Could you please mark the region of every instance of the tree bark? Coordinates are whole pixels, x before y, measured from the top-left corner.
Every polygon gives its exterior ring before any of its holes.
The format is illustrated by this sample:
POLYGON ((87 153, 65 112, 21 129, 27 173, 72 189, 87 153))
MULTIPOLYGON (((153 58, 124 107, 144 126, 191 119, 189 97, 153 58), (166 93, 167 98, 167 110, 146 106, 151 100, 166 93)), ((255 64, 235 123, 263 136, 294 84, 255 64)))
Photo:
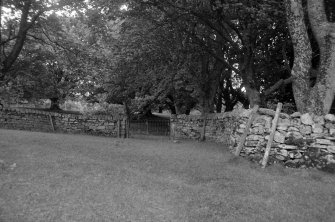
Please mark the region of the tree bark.
POLYGON ((249 102, 249 107, 254 107, 256 105, 260 105, 261 103, 260 92, 256 89, 250 86, 251 85, 246 85, 248 86, 245 86, 246 92, 249 102))
POLYGON ((38 18, 42 15, 44 11, 42 10, 38 11, 35 15, 31 16, 29 15, 32 3, 32 1, 30 0, 26 0, 28 1, 24 1, 23 6, 21 10, 21 14, 18 33, 17 34, 15 42, 7 57, 1 59, 1 63, 0 68, 1 73, 0 77, 2 80, 7 72, 11 71, 12 67, 20 54, 26 40, 27 34, 30 29, 34 26, 38 18))
POLYGON ((26 1, 28 2, 25 2, 23 7, 21 16, 20 21, 19 29, 15 43, 10 53, 7 58, 3 61, 3 65, 2 72, 3 74, 9 71, 16 59, 20 53, 23 47, 24 42, 26 38, 27 33, 29 24, 27 20, 28 20, 29 11, 31 6, 31 1, 26 1))
POLYGON ((308 0, 308 12, 309 18, 314 36, 318 44, 320 52, 320 66, 318 70, 318 74, 314 88, 312 92, 314 97, 319 100, 321 110, 319 112, 324 114, 329 113, 332 103, 334 99, 335 87, 335 24, 328 22, 325 9, 325 2, 318 0, 308 0))
POLYGON ((60 102, 59 99, 60 98, 50 98, 51 104, 49 109, 51 110, 58 111, 56 110, 61 110, 59 102, 60 102))
MULTIPOLYGON (((0 27, 0 82, 2 78, 3 60, 3 51, 2 36, 2 32, 0 27)), ((2 14, 3 0, 0 0, 0 26, 2 23, 2 14)))
POLYGON ((293 84, 292 84, 294 96, 298 111, 305 113, 307 112, 321 115, 329 113, 334 98, 335 88, 335 39, 335 28, 334 24, 327 21, 324 5, 324 1, 316 0, 308 0, 308 15, 313 33, 320 49, 320 66, 317 72, 316 82, 314 86, 311 88, 310 78, 312 51, 304 18, 304 12, 302 4, 302 0, 285 0, 287 18, 290 34, 293 42, 295 57, 295 59, 291 73, 293 80, 293 84))
POLYGON ((213 113, 214 111, 214 99, 216 95, 218 87, 219 87, 220 81, 219 81, 223 66, 221 62, 217 60, 215 62, 212 69, 209 68, 209 64, 210 62, 208 57, 204 56, 202 62, 202 69, 200 74, 201 76, 201 81, 199 86, 200 92, 200 96, 199 98, 203 113, 213 113))
POLYGON ((249 105, 250 107, 254 107, 256 105, 260 105, 261 101, 260 95, 260 91, 256 85, 255 82, 254 58, 255 58, 254 51, 255 53, 255 41, 252 33, 253 31, 250 26, 251 25, 247 25, 244 29, 245 34, 243 35, 244 49, 242 72, 241 72, 244 84, 246 91, 247 97, 249 101, 249 105))

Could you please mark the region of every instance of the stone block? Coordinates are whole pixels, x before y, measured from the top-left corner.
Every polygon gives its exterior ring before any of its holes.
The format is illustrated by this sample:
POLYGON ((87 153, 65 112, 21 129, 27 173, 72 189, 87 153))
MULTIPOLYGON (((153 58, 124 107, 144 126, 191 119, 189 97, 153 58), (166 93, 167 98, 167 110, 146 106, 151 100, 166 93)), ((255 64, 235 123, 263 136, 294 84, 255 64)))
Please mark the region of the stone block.
POLYGON ((283 161, 287 158, 283 157, 285 156, 279 155, 274 156, 277 157, 275 158, 281 161, 283 161))
POLYGON ((309 125, 301 125, 299 128, 300 133, 303 135, 307 135, 312 133, 312 127, 309 125))
POLYGON ((330 154, 328 155, 326 155, 325 158, 326 159, 328 164, 335 164, 335 161, 334 157, 335 159, 334 155, 330 154))
POLYGON ((244 117, 248 117, 248 119, 251 114, 252 113, 252 109, 242 109, 240 115, 240 116, 244 117))
POLYGON ((271 128, 271 126, 272 118, 268 116, 264 115, 260 115, 256 117, 253 123, 255 125, 259 125, 259 124, 264 126, 266 128, 271 128))
POLYGON ((325 134, 323 133, 313 133, 309 135, 311 136, 310 137, 313 139, 324 138, 325 134))
POLYGON ((261 135, 265 133, 265 131, 264 126, 260 125, 261 126, 255 127, 254 126, 253 131, 256 135, 257 134, 261 135))
POLYGON ((284 143, 285 139, 285 135, 284 135, 281 133, 277 131, 276 130, 274 137, 274 141, 278 143, 284 143))
POLYGON ((245 149, 241 150, 247 154, 255 153, 256 151, 257 150, 253 147, 245 147, 243 148, 245 149))
POLYGON ((290 126, 287 130, 290 132, 295 131, 295 132, 299 132, 299 129, 296 127, 291 126, 291 128, 290 126))
POLYGON ((333 153, 335 154, 335 146, 328 146, 327 148, 328 152, 333 153))
POLYGON ((291 119, 291 126, 296 126, 297 127, 301 125, 301 121, 300 118, 295 118, 291 119))
POLYGON ((324 139, 327 139, 334 142, 335 141, 335 137, 324 136, 324 139))
POLYGON ((335 129, 335 124, 328 122, 324 125, 327 129, 335 129))
POLYGON ((335 115, 331 114, 326 114, 328 115, 325 115, 324 119, 327 121, 334 123, 335 123, 335 115))
POLYGON ((278 123, 277 125, 280 126, 287 126, 288 127, 291 123, 290 119, 284 118, 279 118, 278 123))
POLYGON ((302 154, 300 152, 296 152, 295 154, 294 152, 294 158, 298 159, 302 158, 302 154))
POLYGON ((257 141, 264 140, 264 138, 262 136, 258 135, 251 135, 247 136, 246 140, 257 141))
POLYGON ((280 130, 285 131, 289 128, 288 127, 287 125, 279 125, 278 127, 277 125, 277 130, 280 130))
POLYGON ((325 139, 316 139, 315 142, 316 144, 329 145, 333 145, 333 142, 329 141, 331 140, 325 139))
POLYGON ((309 145, 309 148, 326 149, 327 149, 327 147, 329 146, 320 144, 314 143, 313 143, 309 145))
POLYGON ((287 150, 294 150, 298 149, 298 147, 293 145, 281 144, 277 146, 279 147, 279 148, 287 150))
POLYGON ((248 140, 250 141, 246 141, 244 145, 250 147, 256 147, 257 146, 259 142, 258 141, 248 140))
POLYGON ((323 133, 323 126, 320 124, 313 124, 312 127, 312 132, 315 133, 323 133))
POLYGON ((304 113, 306 114, 301 115, 300 119, 303 124, 308 125, 313 125, 314 123, 312 116, 308 113, 304 113))
POLYGON ((317 115, 313 116, 313 121, 317 124, 325 125, 323 124, 325 124, 325 120, 323 116, 320 116, 317 115))
POLYGON ((245 129, 246 127, 247 126, 243 123, 239 125, 240 130, 241 129, 245 129))
POLYGON ((277 154, 282 156, 287 157, 288 155, 288 151, 284 149, 281 149, 277 151, 277 154))
POLYGON ((288 152, 288 156, 292 159, 294 159, 295 155, 294 152, 288 152))
POLYGON ((245 129, 241 128, 239 128, 235 131, 242 134, 243 134, 245 129))
POLYGON ((300 112, 296 112, 292 114, 291 113, 290 117, 295 118, 300 118, 301 117, 301 113, 300 112))

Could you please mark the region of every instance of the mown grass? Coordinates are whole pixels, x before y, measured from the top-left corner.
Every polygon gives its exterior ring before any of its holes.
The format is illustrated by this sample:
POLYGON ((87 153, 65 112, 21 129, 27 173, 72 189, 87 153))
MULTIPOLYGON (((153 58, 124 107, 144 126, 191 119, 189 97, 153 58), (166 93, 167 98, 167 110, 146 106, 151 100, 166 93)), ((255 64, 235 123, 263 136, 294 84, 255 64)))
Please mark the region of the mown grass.
POLYGON ((185 141, 174 143, 168 140, 118 139, 76 135, 67 135, 5 130, 0 130, 0 159, 5 161, 6 167, 16 163, 15 169, 0 168, 0 221, 12 222, 65 221, 212 221, 335 221, 335 175, 313 170, 286 169, 280 166, 273 166, 263 169, 241 158, 234 158, 223 145, 185 141))

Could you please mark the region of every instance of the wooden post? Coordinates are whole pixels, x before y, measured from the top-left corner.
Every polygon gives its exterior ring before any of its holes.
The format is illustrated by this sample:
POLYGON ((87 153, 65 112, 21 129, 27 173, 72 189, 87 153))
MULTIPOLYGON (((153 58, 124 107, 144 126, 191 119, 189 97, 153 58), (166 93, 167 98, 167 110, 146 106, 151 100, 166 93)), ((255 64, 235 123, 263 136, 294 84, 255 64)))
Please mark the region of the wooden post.
POLYGON ((120 118, 117 122, 117 137, 120 138, 121 138, 121 126, 120 128, 121 123, 120 118))
POLYGON ((170 122, 170 138, 171 140, 175 140, 175 123, 170 122))
POLYGON ((128 125, 127 119, 128 121, 127 117, 126 119, 124 119, 123 123, 124 121, 124 138, 128 138, 129 137, 128 130, 129 130, 128 125))
POLYGON ((51 125, 53 132, 55 132, 55 128, 53 122, 52 117, 49 113, 48 117, 49 116, 50 125, 51 125))
POLYGON ((146 120, 146 130, 148 136, 149 134, 149 123, 147 118, 146 120))
POLYGON ((169 137, 170 135, 170 141, 173 136, 173 140, 174 138, 174 128, 173 130, 174 125, 172 122, 171 115, 170 117, 168 125, 169 123, 169 131, 165 133, 167 133, 167 135, 170 134, 169 137), (171 125, 173 124, 173 126, 171 125))
POLYGON ((237 147, 235 152, 235 156, 239 156, 240 153, 242 149, 245 142, 246 138, 248 134, 252 123, 254 119, 259 108, 259 105, 255 105, 253 108, 250 116, 245 129, 243 134, 240 140, 238 147, 237 147))
POLYGON ((266 164, 267 164, 270 152, 271 147, 274 137, 276 131, 277 125, 279 118, 282 107, 282 103, 278 103, 275 115, 272 126, 270 135, 265 151, 264 156, 262 162, 262 168, 265 168, 266 164))
POLYGON ((203 126, 200 137, 200 141, 205 141, 206 139, 206 135, 205 137, 206 132, 207 118, 207 114, 205 111, 203 118, 203 126))

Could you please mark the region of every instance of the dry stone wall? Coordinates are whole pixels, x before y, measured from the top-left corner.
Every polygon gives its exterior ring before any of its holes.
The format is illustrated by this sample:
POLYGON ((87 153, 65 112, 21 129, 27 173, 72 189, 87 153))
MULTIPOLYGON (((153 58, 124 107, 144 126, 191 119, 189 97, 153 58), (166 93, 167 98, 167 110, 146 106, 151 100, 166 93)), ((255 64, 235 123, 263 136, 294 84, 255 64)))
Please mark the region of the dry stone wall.
POLYGON ((125 122, 122 116, 116 116, 98 115, 88 116, 77 114, 64 114, 41 111, 31 109, 13 108, 7 108, 0 111, 0 128, 13 129, 29 130, 33 131, 52 132, 55 130, 56 132, 85 134, 107 136, 117 137, 119 135, 124 135, 125 131, 125 122))
MULTIPOLYGON (((270 153, 269 163, 280 162, 290 167, 312 167, 323 168, 330 164, 335 164, 335 116, 331 114, 323 116, 317 116, 306 114, 295 113, 291 115, 281 113, 276 130, 270 153)), ((206 128, 206 138, 213 141, 222 142, 229 145, 231 152, 235 150, 246 127, 247 122, 252 110, 239 109, 229 113, 217 114, 208 116, 206 128)), ((255 119, 253 122, 241 153, 241 155, 258 162, 263 158, 264 152, 270 133, 275 111, 267 109, 259 109, 255 119)), ((190 116, 181 115, 172 117, 171 121, 173 129, 172 132, 175 139, 182 138, 198 139, 203 126, 203 120, 201 116, 190 116)))
MULTIPOLYGON (((233 113, 214 114, 208 115, 206 121, 206 125, 205 134, 206 140, 208 140, 227 144, 231 144, 234 140, 232 136, 236 131, 239 125, 238 120, 239 116, 232 112, 233 113)), ((200 138, 201 132, 203 129, 203 116, 193 115, 171 115, 171 136, 176 139, 192 139, 196 140, 200 138)))

